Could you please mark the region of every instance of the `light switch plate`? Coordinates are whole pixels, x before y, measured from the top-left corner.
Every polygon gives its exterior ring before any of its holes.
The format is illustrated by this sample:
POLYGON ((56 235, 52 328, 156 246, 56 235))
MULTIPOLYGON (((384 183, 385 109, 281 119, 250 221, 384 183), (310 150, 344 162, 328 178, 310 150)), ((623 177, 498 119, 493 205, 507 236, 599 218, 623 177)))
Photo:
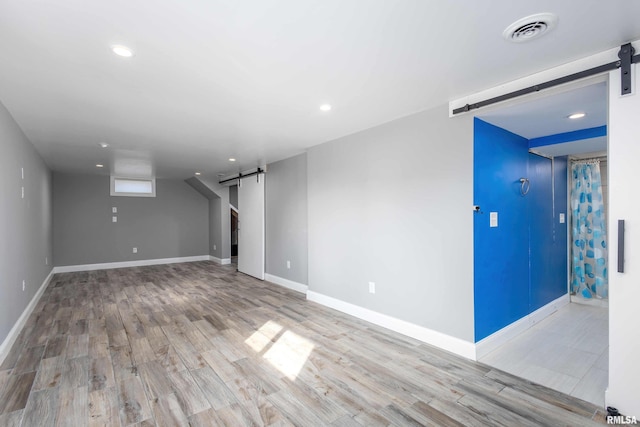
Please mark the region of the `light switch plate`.
POLYGON ((115 223, 117 222, 117 216, 113 216, 112 218, 112 222, 115 223))
POLYGON ((565 222, 565 215, 564 213, 560 213, 559 216, 559 223, 564 224, 565 222))
POLYGON ((117 213, 117 207, 112 207, 112 213, 117 213))
POLYGON ((490 227, 498 227, 498 212, 490 212, 490 227))

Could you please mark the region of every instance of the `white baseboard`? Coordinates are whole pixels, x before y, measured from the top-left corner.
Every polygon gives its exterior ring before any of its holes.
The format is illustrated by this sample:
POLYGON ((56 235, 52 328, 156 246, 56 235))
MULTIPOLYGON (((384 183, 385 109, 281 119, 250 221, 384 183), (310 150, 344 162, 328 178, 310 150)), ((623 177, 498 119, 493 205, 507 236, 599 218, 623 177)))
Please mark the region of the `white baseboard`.
POLYGON ((52 270, 44 280, 42 284, 12 328, 5 339, 0 346, 0 365, 4 362, 16 340, 41 297, 55 272, 53 267, 52 270))
POLYGON ((166 264, 201 261, 206 261, 210 260, 210 255, 203 255, 201 256, 155 259, 129 261, 119 262, 103 263, 54 267, 53 272, 56 273, 61 273, 87 271, 98 270, 145 266, 166 264))
POLYGON ((222 259, 217 257, 211 256, 209 256, 209 260, 210 260, 222 265, 226 265, 231 264, 231 260, 230 258, 226 258, 222 259))
POLYGON ((481 340, 475 344, 476 350, 476 357, 479 359, 485 356, 497 348, 555 312, 570 302, 569 294, 565 294, 526 316, 501 329, 481 340))
POLYGON ((469 359, 475 360, 475 346, 473 343, 436 331, 399 319, 377 312, 321 294, 311 291, 307 291, 307 299, 320 304, 394 331, 469 359))
POLYGON ((292 290, 306 294, 308 289, 308 286, 300 283, 279 277, 271 274, 265 273, 265 280, 284 287, 292 290))

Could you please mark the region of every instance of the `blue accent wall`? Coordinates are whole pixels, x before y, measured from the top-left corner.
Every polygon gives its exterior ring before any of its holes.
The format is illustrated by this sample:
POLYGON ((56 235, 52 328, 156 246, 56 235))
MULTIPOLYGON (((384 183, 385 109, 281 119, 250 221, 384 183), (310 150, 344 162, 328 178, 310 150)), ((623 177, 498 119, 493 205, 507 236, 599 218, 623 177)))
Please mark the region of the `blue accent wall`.
POLYGON ((607 135, 607 125, 579 130, 535 138, 529 139, 529 148, 533 148, 555 144, 575 141, 599 137, 607 135))
POLYGON ((480 206, 480 212, 474 213, 474 296, 475 338, 476 342, 529 314, 567 292, 567 223, 559 224, 559 213, 567 214, 567 157, 553 159, 555 192, 552 185, 552 160, 529 153, 529 140, 476 118, 474 124, 474 204, 480 206), (527 177, 530 181, 530 191, 525 197, 521 195, 520 177, 527 177), (490 212, 498 212, 498 227, 490 227, 490 212), (555 193, 555 213, 552 202, 555 193))
POLYGON ((527 195, 529 219, 530 277, 529 312, 533 312, 568 292, 567 276, 567 157, 558 157, 553 160, 554 181, 552 181, 552 160, 529 153, 529 168, 528 176, 531 182, 530 191, 527 195), (559 224, 559 213, 565 213, 565 224, 559 224), (555 192, 555 213, 553 207, 552 200, 555 192))
POLYGON ((528 152, 528 140, 524 138, 476 118, 474 124, 474 203, 482 209, 474 214, 474 291, 475 341, 479 340, 528 314, 529 279, 528 218, 527 199, 520 194, 520 178, 527 176, 528 152), (490 227, 490 212, 498 212, 498 227, 490 227))

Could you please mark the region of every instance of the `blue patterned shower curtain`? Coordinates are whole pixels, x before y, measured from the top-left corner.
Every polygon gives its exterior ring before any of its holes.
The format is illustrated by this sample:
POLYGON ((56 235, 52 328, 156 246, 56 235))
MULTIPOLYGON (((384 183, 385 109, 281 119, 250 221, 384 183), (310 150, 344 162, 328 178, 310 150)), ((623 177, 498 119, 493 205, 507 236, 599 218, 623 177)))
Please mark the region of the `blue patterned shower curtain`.
POLYGON ((576 162, 572 164, 572 181, 571 198, 572 220, 572 273, 571 284, 572 292, 586 298, 608 298, 606 227, 599 161, 595 160, 576 162))

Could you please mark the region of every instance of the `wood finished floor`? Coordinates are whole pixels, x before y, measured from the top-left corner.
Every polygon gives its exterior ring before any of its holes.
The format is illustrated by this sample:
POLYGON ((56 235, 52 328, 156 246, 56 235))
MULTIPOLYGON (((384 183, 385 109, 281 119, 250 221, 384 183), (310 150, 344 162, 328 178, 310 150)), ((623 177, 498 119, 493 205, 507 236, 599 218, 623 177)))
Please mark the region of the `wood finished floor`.
POLYGON ((472 362, 308 301, 301 294, 236 273, 233 267, 206 262, 189 263, 55 275, 0 370, 0 426, 179 426, 266 425, 275 426, 500 425, 509 426, 558 425, 583 426, 604 424, 604 415, 596 406, 481 364, 472 362))

